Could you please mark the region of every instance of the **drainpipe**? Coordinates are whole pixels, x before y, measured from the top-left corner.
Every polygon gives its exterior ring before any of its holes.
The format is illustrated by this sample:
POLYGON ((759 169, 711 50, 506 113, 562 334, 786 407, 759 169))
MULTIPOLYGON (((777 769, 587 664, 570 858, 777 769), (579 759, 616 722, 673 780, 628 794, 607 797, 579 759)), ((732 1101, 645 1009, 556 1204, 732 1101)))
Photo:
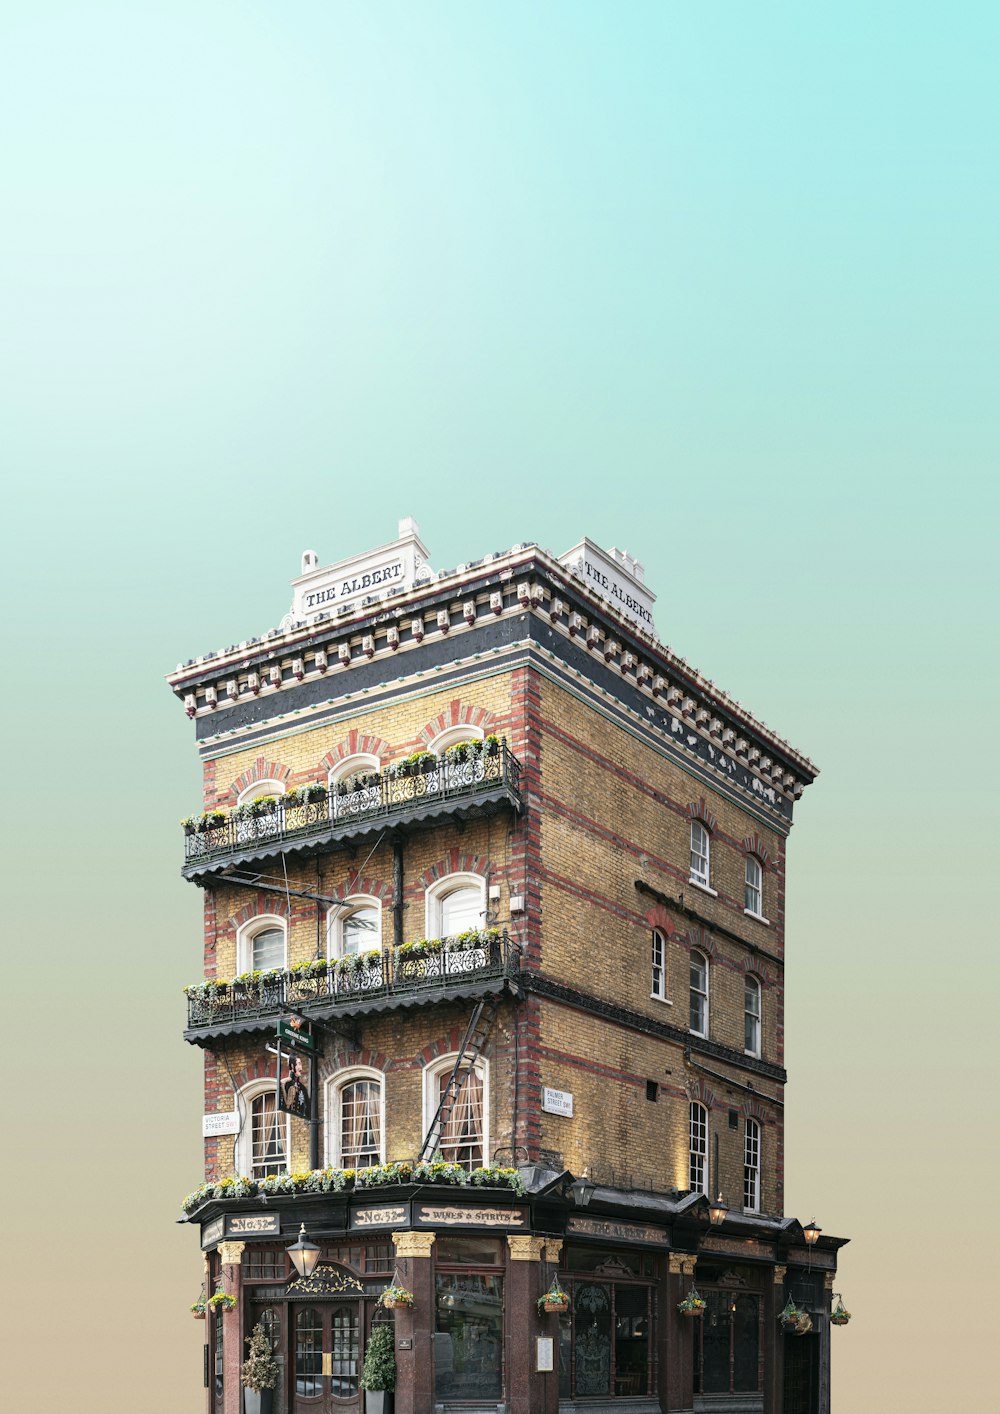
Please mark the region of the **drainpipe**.
POLYGON ((403 858, 403 841, 401 836, 397 835, 393 841, 393 884, 394 892, 393 915, 393 927, 394 947, 402 946, 404 940, 403 931, 403 891, 404 881, 403 858))

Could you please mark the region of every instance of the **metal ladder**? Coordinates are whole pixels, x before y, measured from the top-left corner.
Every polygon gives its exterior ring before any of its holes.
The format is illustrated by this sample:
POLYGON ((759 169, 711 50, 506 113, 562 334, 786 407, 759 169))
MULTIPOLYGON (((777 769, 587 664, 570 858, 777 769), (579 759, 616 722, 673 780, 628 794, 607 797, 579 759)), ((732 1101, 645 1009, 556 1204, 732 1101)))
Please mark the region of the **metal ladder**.
POLYGON ((447 1124, 466 1078, 478 1059, 487 1040, 498 1011, 497 1000, 491 997, 484 997, 477 1005, 469 1021, 463 1041, 447 1084, 444 1088, 436 1111, 428 1130, 418 1157, 418 1163, 431 1159, 439 1147, 442 1132, 447 1124))

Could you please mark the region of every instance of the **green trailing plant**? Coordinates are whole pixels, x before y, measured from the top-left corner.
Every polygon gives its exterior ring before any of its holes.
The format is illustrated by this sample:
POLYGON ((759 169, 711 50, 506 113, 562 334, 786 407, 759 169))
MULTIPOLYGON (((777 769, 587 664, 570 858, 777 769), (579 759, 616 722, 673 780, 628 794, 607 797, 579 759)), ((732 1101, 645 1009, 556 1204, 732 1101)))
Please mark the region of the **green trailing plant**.
POLYGON ((258 1321, 246 1342, 249 1348, 248 1355, 241 1368, 241 1380, 244 1387, 257 1392, 276 1389, 279 1378, 279 1369, 272 1350, 271 1343, 262 1324, 258 1321))
POLYGON ((407 1162, 394 1162, 356 1170, 329 1167, 310 1171, 298 1171, 253 1179, 243 1175, 235 1175, 216 1181, 204 1183, 185 1196, 181 1205, 184 1212, 189 1215, 209 1201, 238 1199, 246 1197, 292 1195, 309 1192, 321 1193, 354 1189, 367 1189, 413 1183, 502 1188, 519 1195, 524 1194, 524 1183, 517 1169, 486 1165, 469 1173, 460 1165, 448 1163, 439 1153, 431 1160, 414 1165, 407 1162))
POLYGON ((394 1335, 393 1327, 388 1324, 374 1324, 369 1339, 360 1381, 361 1388, 367 1390, 391 1392, 395 1390, 396 1374, 394 1335))

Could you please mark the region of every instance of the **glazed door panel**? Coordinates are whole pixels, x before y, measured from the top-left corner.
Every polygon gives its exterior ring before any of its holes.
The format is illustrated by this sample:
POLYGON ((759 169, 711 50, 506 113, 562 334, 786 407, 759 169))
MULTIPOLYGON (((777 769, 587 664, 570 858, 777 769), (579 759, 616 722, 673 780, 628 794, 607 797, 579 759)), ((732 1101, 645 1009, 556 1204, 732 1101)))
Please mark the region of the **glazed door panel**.
POLYGON ((361 1403, 359 1384, 362 1363, 361 1308, 359 1302, 336 1302, 293 1307, 291 1313, 291 1370, 293 1414, 359 1414, 361 1403))

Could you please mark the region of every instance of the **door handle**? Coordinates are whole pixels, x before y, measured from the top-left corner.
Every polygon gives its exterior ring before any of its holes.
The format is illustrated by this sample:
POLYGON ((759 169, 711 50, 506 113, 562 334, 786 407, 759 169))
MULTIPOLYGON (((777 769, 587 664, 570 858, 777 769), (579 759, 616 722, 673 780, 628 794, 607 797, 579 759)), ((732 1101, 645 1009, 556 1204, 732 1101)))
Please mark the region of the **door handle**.
POLYGON ((322 1354, 322 1376, 332 1376, 333 1373, 332 1368, 333 1359, 332 1352, 323 1351, 322 1354))

